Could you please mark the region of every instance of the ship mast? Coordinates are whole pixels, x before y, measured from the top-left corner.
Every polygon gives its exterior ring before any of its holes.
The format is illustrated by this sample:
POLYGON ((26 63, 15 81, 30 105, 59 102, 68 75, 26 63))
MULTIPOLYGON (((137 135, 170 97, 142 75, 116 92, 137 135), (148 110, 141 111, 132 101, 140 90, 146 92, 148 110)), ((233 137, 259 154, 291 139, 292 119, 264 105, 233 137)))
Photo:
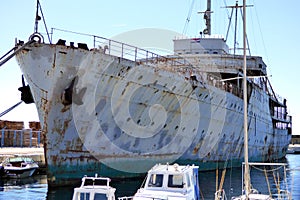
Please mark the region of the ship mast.
POLYGON ((211 7, 211 0, 207 0, 207 9, 204 13, 204 18, 206 22, 206 27, 203 31, 204 34, 211 35, 211 12, 212 14, 211 7))
POLYGON ((243 81, 243 90, 244 110, 244 150, 245 170, 244 177, 246 200, 250 199, 249 198, 250 190, 250 174, 249 170, 248 153, 248 128, 247 124, 248 120, 247 115, 248 111, 247 106, 247 68, 246 47, 247 43, 246 34, 246 0, 243 0, 243 74, 244 72, 243 81))

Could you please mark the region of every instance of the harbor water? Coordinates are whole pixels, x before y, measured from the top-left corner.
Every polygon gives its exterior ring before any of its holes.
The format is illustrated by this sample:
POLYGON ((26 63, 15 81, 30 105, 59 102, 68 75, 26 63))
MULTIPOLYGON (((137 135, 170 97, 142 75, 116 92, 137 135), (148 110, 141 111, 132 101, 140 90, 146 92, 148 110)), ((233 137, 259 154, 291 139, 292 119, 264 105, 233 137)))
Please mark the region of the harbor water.
MULTIPOLYGON (((47 184, 47 179, 46 175, 36 175, 30 178, 22 179, 0 180, 0 200, 3 199, 17 200, 22 199, 35 200, 39 200, 50 199, 48 200, 72 199, 73 189, 75 187, 64 187, 52 189, 48 189, 47 184)), ((288 185, 289 189, 292 194, 294 200, 300 200, 300 155, 294 154, 288 154, 285 161, 288 165, 288 173, 287 171, 288 185)), ((241 168, 235 168, 233 169, 227 169, 223 187, 226 193, 228 199, 241 193, 241 168)), ((216 172, 212 171, 210 172, 201 172, 199 175, 200 188, 201 194, 200 193, 201 199, 207 199, 209 200, 214 199, 214 193, 216 189, 216 172)), ((111 184, 117 189, 116 194, 117 197, 124 196, 132 196, 142 183, 143 179, 136 180, 128 180, 120 182, 115 182, 111 184)), ((269 191, 265 185, 263 176, 254 173, 252 176, 252 183, 255 188, 262 190, 261 192, 267 193, 269 191)), ((221 178, 221 173, 218 174, 221 178)))

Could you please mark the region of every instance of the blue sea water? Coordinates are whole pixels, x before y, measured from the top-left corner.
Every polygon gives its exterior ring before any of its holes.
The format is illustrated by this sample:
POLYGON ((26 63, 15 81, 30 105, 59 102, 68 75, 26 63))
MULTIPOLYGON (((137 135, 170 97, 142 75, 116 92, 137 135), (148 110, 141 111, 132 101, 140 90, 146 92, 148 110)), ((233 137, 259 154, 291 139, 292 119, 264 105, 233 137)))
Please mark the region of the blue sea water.
MULTIPOLYGON (((53 189, 48 189, 46 175, 35 175, 34 177, 23 179, 0 180, 0 200, 20 200, 18 199, 27 200, 49 200, 72 199, 73 187, 65 187, 53 189)), ((294 200, 300 200, 300 155, 288 154, 285 161, 288 165, 288 170, 287 174, 288 180, 288 187, 292 194, 294 200)), ((235 168, 233 169, 227 169, 223 187, 229 200, 231 197, 240 194, 241 190, 241 172, 240 168, 235 168)), ((201 194, 202 199, 214 199, 214 194, 216 186, 216 172, 210 171, 212 172, 202 172, 199 174, 199 178, 201 194)), ((111 184, 117 189, 116 196, 129 196, 134 194, 141 184, 142 180, 133 180, 126 181, 111 184)), ((253 173, 251 177, 253 186, 260 189, 263 192, 268 192, 266 186, 261 181, 262 175, 253 173)), ((221 171, 218 175, 221 176, 221 171)))

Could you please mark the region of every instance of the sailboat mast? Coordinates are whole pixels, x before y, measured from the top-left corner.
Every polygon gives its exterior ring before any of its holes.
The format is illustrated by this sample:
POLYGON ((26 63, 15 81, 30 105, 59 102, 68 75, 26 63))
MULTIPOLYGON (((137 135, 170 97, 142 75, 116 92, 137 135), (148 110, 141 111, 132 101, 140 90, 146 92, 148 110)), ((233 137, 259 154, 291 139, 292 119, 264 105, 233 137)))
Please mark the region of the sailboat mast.
POLYGON ((247 116, 248 112, 247 105, 247 63, 246 52, 247 46, 246 48, 247 42, 246 37, 246 0, 243 0, 243 74, 244 72, 243 81, 243 90, 244 110, 244 154, 245 166, 244 181, 245 185, 246 199, 248 200, 248 197, 250 193, 250 175, 248 159, 248 128, 247 124, 248 120, 247 116))

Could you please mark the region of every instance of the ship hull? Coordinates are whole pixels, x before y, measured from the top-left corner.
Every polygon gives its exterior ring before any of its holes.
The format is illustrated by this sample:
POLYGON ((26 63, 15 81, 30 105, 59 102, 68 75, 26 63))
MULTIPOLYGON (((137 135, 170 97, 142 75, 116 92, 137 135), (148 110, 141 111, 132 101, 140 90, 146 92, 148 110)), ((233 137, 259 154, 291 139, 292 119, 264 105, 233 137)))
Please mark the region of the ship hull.
MULTIPOLYGON (((207 170, 240 165, 243 160, 243 99, 227 91, 202 82, 194 86, 191 81, 186 79, 186 75, 170 68, 162 62, 158 63, 156 67, 151 64, 140 63, 107 54, 98 50, 87 50, 69 47, 62 45, 52 45, 35 43, 17 54, 17 60, 28 83, 35 101, 43 132, 46 138, 45 149, 49 186, 67 185, 74 181, 78 181, 84 175, 92 175, 96 173, 113 178, 120 178, 137 176, 146 172, 156 163, 174 162, 199 165, 201 170, 207 170)), ((250 96, 248 107, 249 118, 248 122, 249 130, 249 160, 262 162, 279 159, 285 156, 290 137, 287 130, 274 129, 269 107, 269 96, 258 87, 254 87, 250 96)))

